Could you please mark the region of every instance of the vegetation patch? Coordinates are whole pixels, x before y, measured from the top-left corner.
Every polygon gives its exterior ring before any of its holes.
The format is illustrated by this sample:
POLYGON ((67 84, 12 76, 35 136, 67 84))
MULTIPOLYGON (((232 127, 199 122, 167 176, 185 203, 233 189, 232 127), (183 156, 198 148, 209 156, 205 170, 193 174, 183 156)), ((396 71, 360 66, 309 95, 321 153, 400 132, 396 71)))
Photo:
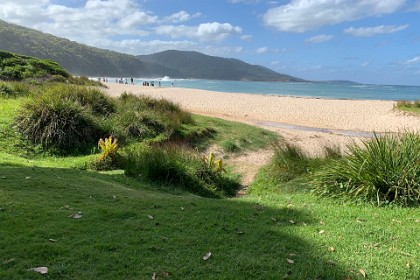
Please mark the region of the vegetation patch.
POLYGON ((316 175, 316 179, 320 181, 317 190, 319 194, 336 197, 343 197, 354 200, 370 201, 378 205, 393 203, 403 205, 418 205, 420 201, 420 135, 408 132, 397 136, 391 134, 387 134, 382 136, 377 135, 372 139, 364 142, 362 147, 355 145, 351 146, 350 155, 334 162, 323 171, 316 175))
POLYGON ((128 141, 151 138, 161 135, 165 139, 169 139, 175 135, 181 128, 184 125, 193 123, 190 113, 180 110, 179 106, 165 99, 155 99, 144 96, 136 96, 132 94, 123 93, 117 100, 117 109, 118 113, 113 116, 112 123, 112 133, 116 135, 119 139, 128 141))
POLYGON ((101 127, 99 119, 95 115, 105 116, 113 111, 113 104, 111 100, 98 90, 66 85, 57 85, 51 87, 44 93, 34 96, 24 103, 16 121, 19 130, 24 136, 35 144, 40 144, 45 150, 55 150, 60 153, 75 153, 84 151, 89 148, 105 133, 101 127))
POLYGON ((396 109, 407 112, 418 114, 420 114, 420 100, 415 100, 417 101, 398 101, 396 105, 395 106, 396 109))
POLYGON ((125 152, 124 169, 127 175, 154 182, 158 182, 184 189, 197 194, 208 197, 223 197, 235 195, 240 186, 238 179, 227 175, 222 172, 223 168, 219 163, 218 167, 213 158, 210 162, 195 152, 187 149, 174 146, 145 146, 141 147, 138 146, 125 152))
POLYGON ((195 115, 193 118, 196 125, 205 128, 211 128, 211 130, 205 130, 204 133, 212 136, 205 138, 200 142, 196 141, 196 146, 201 150, 209 145, 217 143, 222 148, 225 153, 240 153, 249 150, 256 150, 268 147, 279 140, 278 134, 268 131, 264 129, 237 122, 228 122, 221 119, 195 115))
POLYGON ((0 80, 21 80, 31 78, 39 78, 59 76, 63 78, 66 78, 70 76, 60 65, 53 61, 49 60, 45 60, 27 56, 10 53, 8 52, 0 51, 0 80))

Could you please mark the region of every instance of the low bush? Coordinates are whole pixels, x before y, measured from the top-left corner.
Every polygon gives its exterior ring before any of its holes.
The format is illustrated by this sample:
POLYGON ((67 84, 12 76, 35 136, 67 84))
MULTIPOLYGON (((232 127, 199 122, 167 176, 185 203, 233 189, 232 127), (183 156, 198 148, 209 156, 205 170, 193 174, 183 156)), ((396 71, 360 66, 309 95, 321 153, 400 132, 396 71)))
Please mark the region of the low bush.
POLYGON ((182 125, 189 124, 193 122, 190 114, 180 109, 176 104, 164 99, 153 99, 149 97, 141 96, 137 96, 130 94, 124 93, 117 100, 118 113, 113 116, 113 133, 117 135, 121 139, 143 139, 153 137, 163 133, 167 139, 175 136, 179 136, 182 125))
POLYGON ((60 84, 56 84, 49 87, 45 93, 43 94, 47 99, 52 98, 59 100, 69 100, 78 103, 95 115, 106 116, 110 114, 115 112, 116 108, 115 102, 109 97, 104 94, 101 90, 94 88, 90 88, 81 86, 60 84))
POLYGON ((17 126, 20 132, 28 139, 36 144, 40 144, 45 149, 52 149, 62 153, 71 153, 80 152, 90 148, 104 134, 98 120, 92 114, 98 111, 107 112, 109 109, 106 97, 102 100, 100 94, 94 90, 71 86, 57 85, 49 89, 44 93, 31 99, 24 104, 22 109, 17 118, 17 126), (104 104, 104 108, 100 108, 100 104, 104 104))
POLYGON ((4 82, 0 81, 0 97, 3 98, 15 98, 23 96, 28 96, 31 92, 33 90, 30 84, 18 82, 4 82))
POLYGON ((382 135, 384 136, 375 135, 373 139, 363 142, 363 146, 359 146, 355 144, 350 147, 350 156, 335 161, 324 170, 316 175, 315 179, 318 186, 316 190, 319 194, 334 197, 340 197, 353 200, 369 201, 379 205, 392 203, 402 205, 418 205, 420 201, 420 137, 418 134, 409 132, 397 136, 390 134, 382 135))
POLYGON ((207 197, 217 197, 234 196, 240 185, 238 181, 212 168, 196 153, 185 149, 168 146, 144 146, 142 147, 137 147, 126 152, 124 163, 124 168, 127 175, 154 182, 157 182, 176 187, 207 197))

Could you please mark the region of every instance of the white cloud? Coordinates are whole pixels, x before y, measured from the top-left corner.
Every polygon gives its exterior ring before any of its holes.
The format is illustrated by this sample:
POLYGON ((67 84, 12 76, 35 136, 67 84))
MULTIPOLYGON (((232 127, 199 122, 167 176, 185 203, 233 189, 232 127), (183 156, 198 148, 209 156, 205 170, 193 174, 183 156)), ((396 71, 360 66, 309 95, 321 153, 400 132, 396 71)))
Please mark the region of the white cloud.
MULTIPOLYGON (((230 36, 241 33, 242 29, 229 23, 223 23, 213 22, 190 26, 179 24, 201 16, 201 13, 191 14, 183 10, 168 15, 158 16, 152 12, 145 9, 140 2, 147 1, 129 0, 96 0, 72 1, 75 5, 65 5, 70 1, 40 0, 33 1, 23 0, 0 0, 0 18, 9 22, 25 26, 82 43, 97 47, 135 54, 168 49, 178 49, 183 50, 205 48, 201 44, 205 42, 218 42, 230 36), (177 40, 157 40, 155 35, 164 35, 177 40)), ((241 52, 237 47, 230 47, 229 52, 241 52)))
POLYGON ((246 35, 242 35, 240 38, 243 40, 250 40, 254 37, 252 35, 248 34, 246 35))
POLYGON ((125 51, 123 52, 136 55, 141 54, 148 54, 162 51, 170 49, 185 50, 190 50, 197 47, 197 43, 190 41, 167 41, 157 40, 147 41, 143 41, 139 39, 133 39, 129 40, 124 40, 116 42, 109 40, 102 43, 106 48, 118 51, 125 51))
POLYGON ((215 22, 211 23, 207 23, 201 24, 198 27, 197 33, 199 37, 203 39, 218 40, 224 39, 230 35, 234 34, 238 34, 242 32, 241 28, 237 26, 234 26, 228 23, 222 23, 215 22))
POLYGON ((269 48, 267 47, 261 47, 257 49, 256 48, 256 53, 258 54, 262 54, 268 52, 269 50, 269 48))
POLYGON ((123 28, 130 28, 134 27, 138 25, 142 25, 155 23, 159 20, 157 16, 152 16, 142 11, 137 11, 125 17, 120 20, 120 23, 123 28))
POLYGON ((420 56, 415 56, 417 57, 414 57, 406 61, 405 60, 405 64, 415 64, 420 63, 420 56))
POLYGON ((189 38, 195 38, 204 41, 211 41, 213 40, 218 41, 222 40, 231 35, 238 34, 242 32, 241 28, 237 26, 234 26, 228 23, 223 23, 213 22, 211 23, 204 23, 197 26, 175 25, 170 25, 160 26, 156 28, 156 33, 160 35, 164 35, 168 36, 172 38, 180 38, 184 37, 189 38))
POLYGON ((351 27, 344 30, 344 33, 346 33, 354 36, 369 37, 382 34, 392 33, 404 30, 404 29, 408 28, 409 25, 405 24, 407 25, 401 25, 397 26, 393 25, 383 25, 371 27, 363 27, 357 28, 351 27))
POLYGON ((332 35, 323 34, 315 36, 309 38, 305 40, 305 42, 310 43, 319 43, 328 41, 332 39, 333 39, 334 36, 332 35))
POLYGON ((277 7, 269 9, 263 16, 263 21, 265 25, 275 28, 280 31, 295 32, 303 32, 321 27, 327 25, 332 25, 348 21, 352 21, 366 17, 392 13, 398 10, 405 2, 405 0, 356 0, 352 1, 342 0, 324 0, 320 1, 304 0, 292 0, 287 4, 277 7))
POLYGON ((188 21, 194 18, 200 17, 201 15, 201 13, 196 13, 192 15, 183 10, 181 11, 173 14, 169 16, 164 18, 164 21, 167 22, 176 23, 188 21))

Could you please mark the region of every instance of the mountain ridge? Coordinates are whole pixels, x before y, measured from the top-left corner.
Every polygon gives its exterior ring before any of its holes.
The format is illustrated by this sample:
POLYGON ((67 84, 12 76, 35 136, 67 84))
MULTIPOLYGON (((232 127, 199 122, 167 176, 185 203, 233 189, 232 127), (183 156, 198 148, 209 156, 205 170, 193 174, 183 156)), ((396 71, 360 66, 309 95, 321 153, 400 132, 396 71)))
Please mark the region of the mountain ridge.
POLYGON ((161 77, 168 76, 172 78, 208 79, 213 80, 231 80, 301 82, 305 80, 288 75, 278 73, 263 66, 250 64, 235 58, 226 58, 208 55, 194 51, 169 50, 148 55, 140 55, 136 56, 109 50, 97 48, 58 37, 32 29, 13 24, 0 20, 0 50, 56 61, 69 72, 76 75, 111 77, 161 77))

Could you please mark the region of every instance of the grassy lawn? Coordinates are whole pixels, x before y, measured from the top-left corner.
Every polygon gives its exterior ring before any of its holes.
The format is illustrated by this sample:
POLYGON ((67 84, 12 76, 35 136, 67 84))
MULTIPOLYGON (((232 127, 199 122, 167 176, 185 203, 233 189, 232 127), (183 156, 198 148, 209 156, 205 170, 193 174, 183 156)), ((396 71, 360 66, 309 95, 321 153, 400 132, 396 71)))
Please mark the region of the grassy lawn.
MULTIPOLYGON (((271 179, 266 170, 261 172, 247 195, 240 198, 222 199, 202 198, 171 187, 148 183, 124 175, 122 171, 95 172, 83 170, 86 162, 97 156, 89 155, 77 157, 59 157, 37 153, 37 149, 19 138, 10 127, 21 99, 0 99, 0 245, 0 279, 156 279, 363 279, 365 273, 367 279, 417 279, 420 274, 420 208, 376 207, 365 204, 358 205, 340 204, 332 200, 316 198, 308 189, 307 184, 300 177, 284 184, 271 179), (49 268, 48 274, 42 275, 27 269, 44 266, 49 268), (210 251, 211 255, 207 261, 202 258, 210 251)), ((241 151, 261 148, 274 139, 272 134, 252 127, 210 118, 195 116, 196 126, 211 126, 217 133, 202 146, 229 141, 241 151)))

